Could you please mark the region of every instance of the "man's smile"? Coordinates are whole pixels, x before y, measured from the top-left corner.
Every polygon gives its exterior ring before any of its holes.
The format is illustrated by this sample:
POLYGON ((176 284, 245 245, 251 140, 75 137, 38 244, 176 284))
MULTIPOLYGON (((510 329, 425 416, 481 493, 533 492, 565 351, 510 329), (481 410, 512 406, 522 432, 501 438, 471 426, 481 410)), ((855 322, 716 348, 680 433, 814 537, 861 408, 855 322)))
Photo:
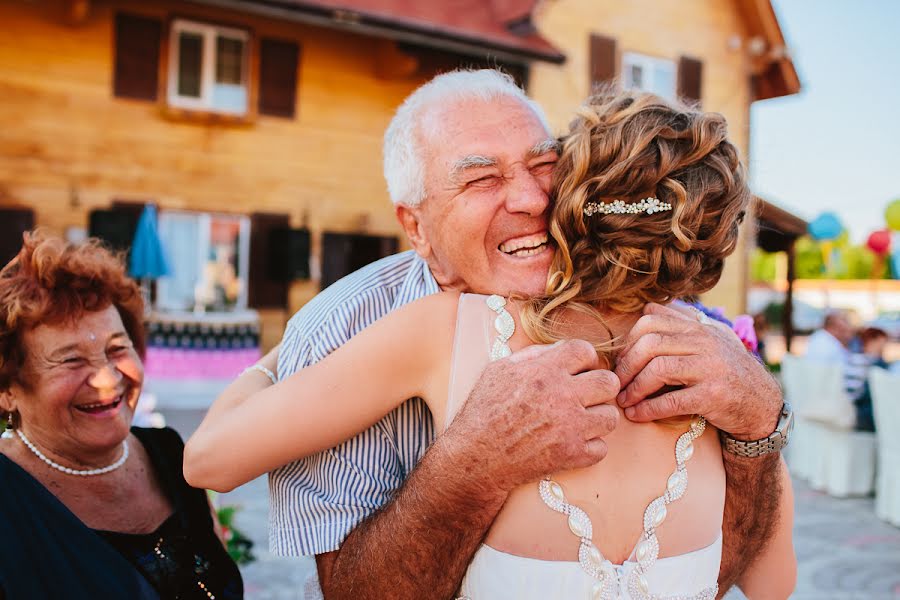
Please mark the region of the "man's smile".
POLYGON ((530 257, 541 253, 549 249, 548 236, 546 230, 538 233, 510 239, 502 243, 497 247, 500 251, 508 255, 516 257, 530 257))

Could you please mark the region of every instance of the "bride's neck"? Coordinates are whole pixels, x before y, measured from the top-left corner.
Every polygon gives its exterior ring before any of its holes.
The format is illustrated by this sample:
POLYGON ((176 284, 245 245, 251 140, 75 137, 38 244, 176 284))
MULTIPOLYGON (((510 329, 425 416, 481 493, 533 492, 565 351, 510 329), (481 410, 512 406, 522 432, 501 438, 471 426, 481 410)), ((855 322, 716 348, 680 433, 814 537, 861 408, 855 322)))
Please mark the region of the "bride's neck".
POLYGON ((577 310, 568 309, 560 321, 560 333, 563 338, 575 338, 584 339, 596 345, 608 342, 612 340, 622 341, 627 334, 641 317, 642 312, 624 313, 598 309, 595 315, 589 315, 577 310), (602 321, 597 320, 598 315, 602 321))

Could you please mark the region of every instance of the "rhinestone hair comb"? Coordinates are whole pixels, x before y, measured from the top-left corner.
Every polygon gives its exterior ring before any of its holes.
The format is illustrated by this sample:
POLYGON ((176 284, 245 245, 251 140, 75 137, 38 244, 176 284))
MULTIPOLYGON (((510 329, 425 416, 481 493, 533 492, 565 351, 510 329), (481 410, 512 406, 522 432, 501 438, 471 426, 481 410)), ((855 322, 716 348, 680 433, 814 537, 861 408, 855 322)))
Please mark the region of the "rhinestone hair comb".
POLYGON ((594 202, 589 202, 585 204, 583 211, 585 216, 592 216, 595 214, 636 214, 645 213, 649 215, 659 212, 672 210, 672 205, 669 203, 661 202, 658 198, 652 197, 648 197, 637 202, 631 203, 627 203, 621 200, 615 200, 609 203, 603 202, 598 203, 594 202))

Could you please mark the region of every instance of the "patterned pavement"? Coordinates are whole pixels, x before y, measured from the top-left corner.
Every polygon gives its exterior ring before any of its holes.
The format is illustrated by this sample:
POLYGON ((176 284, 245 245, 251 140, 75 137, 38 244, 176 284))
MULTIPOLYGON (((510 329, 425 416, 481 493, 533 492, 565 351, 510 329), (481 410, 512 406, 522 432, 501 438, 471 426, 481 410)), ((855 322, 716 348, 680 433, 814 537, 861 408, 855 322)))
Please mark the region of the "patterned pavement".
MULTIPOLYGON (((798 586, 792 598, 796 600, 885 600, 900 599, 900 530, 875 518, 872 498, 836 499, 811 490, 803 482, 795 481, 795 547, 799 564, 798 586)), ((305 580, 315 567, 313 560, 277 557, 267 552, 267 485, 264 477, 220 497, 221 504, 238 504, 243 507, 236 517, 236 525, 253 539, 258 560, 242 569, 248 600, 303 600, 302 590, 305 580)), ((736 590, 727 595, 727 600, 740 600, 745 597, 736 590)))

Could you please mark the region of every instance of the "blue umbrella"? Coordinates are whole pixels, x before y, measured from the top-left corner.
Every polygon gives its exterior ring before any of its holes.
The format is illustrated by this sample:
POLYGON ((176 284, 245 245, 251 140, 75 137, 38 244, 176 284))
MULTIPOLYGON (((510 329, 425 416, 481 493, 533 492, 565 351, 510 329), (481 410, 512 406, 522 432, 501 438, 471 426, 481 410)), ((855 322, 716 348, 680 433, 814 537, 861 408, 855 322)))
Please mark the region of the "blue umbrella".
POLYGON ((166 258, 158 232, 157 227, 156 208, 148 203, 144 208, 137 225, 130 255, 129 273, 132 277, 153 279, 170 274, 169 264, 166 258))

